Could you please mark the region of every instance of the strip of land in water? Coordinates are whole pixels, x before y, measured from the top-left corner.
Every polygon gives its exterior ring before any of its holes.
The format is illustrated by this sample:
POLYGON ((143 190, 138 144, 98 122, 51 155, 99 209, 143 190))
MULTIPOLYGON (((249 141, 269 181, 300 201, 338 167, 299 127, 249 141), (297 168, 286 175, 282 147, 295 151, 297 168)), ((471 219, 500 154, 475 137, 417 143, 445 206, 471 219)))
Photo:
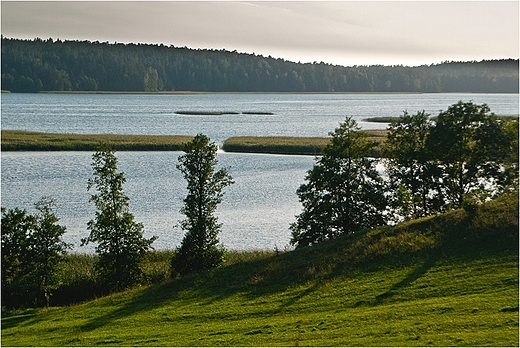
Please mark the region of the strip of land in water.
MULTIPOLYGON (((99 143, 105 143, 111 146, 115 151, 182 151, 186 142, 190 141, 194 137, 179 135, 131 135, 109 134, 67 134, 34 132, 11 130, 1 130, 1 151, 95 151, 99 143)), ((256 153, 283 154, 314 155, 320 154, 322 148, 329 142, 330 138, 324 137, 278 137, 248 136, 246 137, 233 137, 225 140, 222 146, 223 150, 229 152, 256 153)), ((387 130, 368 130, 369 138, 379 143, 383 142, 386 138, 387 130)))
MULTIPOLYGON (((241 137, 232 137, 224 141, 222 149, 227 152, 259 153, 280 154, 319 155, 322 149, 330 140, 330 138, 324 137, 274 137, 252 136, 243 136, 241 137)), ((386 140, 387 134, 387 130, 368 130, 369 139, 374 141, 380 144, 386 140)), ((375 156, 380 152, 377 150, 375 156)))
POLYGON ((105 143, 112 147, 115 151, 180 151, 184 149, 184 145, 193 138, 192 136, 172 135, 131 135, 109 134, 70 134, 48 133, 33 132, 12 130, 1 130, 1 151, 95 151, 100 143, 105 143))

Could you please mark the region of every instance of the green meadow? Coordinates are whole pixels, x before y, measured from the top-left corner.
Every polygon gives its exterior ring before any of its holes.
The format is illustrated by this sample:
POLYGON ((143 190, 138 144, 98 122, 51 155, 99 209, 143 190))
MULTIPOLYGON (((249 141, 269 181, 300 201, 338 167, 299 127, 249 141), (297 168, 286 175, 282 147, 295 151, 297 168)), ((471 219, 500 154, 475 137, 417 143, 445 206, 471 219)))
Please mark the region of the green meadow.
MULTIPOLYGON (((167 252, 158 252, 147 261, 147 273, 155 276, 157 284, 143 286, 76 304, 38 309, 3 311, 1 345, 8 346, 519 346, 518 318, 519 299, 518 268, 518 194, 509 194, 470 211, 460 210, 372 230, 293 251, 267 251, 229 252, 225 266, 208 272, 176 279, 169 279, 167 252)), ((89 257, 71 257, 69 262, 81 264, 88 272, 89 257)))

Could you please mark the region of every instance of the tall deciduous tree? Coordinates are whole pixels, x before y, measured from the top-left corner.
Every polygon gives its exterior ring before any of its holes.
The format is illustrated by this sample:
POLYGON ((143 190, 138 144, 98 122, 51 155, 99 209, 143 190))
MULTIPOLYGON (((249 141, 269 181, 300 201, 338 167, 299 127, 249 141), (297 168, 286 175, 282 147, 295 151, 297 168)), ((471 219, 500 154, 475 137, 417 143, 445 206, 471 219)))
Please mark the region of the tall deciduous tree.
POLYGON ((417 218, 429 215, 438 211, 442 201, 439 196, 441 192, 437 181, 438 169, 431 159, 431 155, 426 145, 431 127, 428 117, 429 115, 423 111, 411 116, 406 110, 399 119, 391 123, 387 139, 384 145, 383 154, 386 159, 386 169, 393 187, 396 208, 401 216, 405 218, 417 218))
POLYGON ((376 169, 376 160, 369 158, 375 143, 368 139, 366 133, 362 132, 355 121, 350 117, 331 134, 332 138, 324 148, 322 156, 317 159, 313 169, 308 172, 306 178, 308 183, 301 185, 297 192, 303 207, 302 213, 297 217, 297 221, 291 225, 292 235, 291 243, 297 247, 307 246, 342 235, 354 233, 366 228, 374 227, 385 223, 384 212, 387 204, 384 192, 384 183, 376 169))
POLYGON ((511 138, 504 125, 490 110, 486 104, 478 105, 471 102, 464 103, 460 101, 439 114, 435 125, 432 129, 428 138, 428 145, 442 172, 441 178, 444 187, 446 200, 445 204, 449 208, 457 208, 462 207, 465 196, 471 192, 478 190, 487 194, 490 192, 490 186, 499 182, 504 173, 504 164, 509 156, 508 151, 511 147, 511 138))
POLYGON ((223 248, 219 246, 218 236, 221 227, 215 214, 218 204, 222 202, 225 187, 233 183, 233 179, 225 168, 215 171, 218 162, 216 157, 217 151, 217 145, 210 143, 210 139, 202 134, 198 134, 193 140, 186 144, 185 154, 179 157, 179 163, 177 167, 182 173, 187 182, 188 193, 184 201, 184 205, 181 211, 187 218, 181 222, 181 228, 186 231, 185 235, 176 255, 172 261, 172 269, 182 275, 210 269, 219 266, 223 261, 223 248))
POLYGON ((134 221, 134 216, 129 211, 129 198, 124 194, 123 185, 126 180, 123 173, 117 171, 117 159, 113 150, 103 143, 94 154, 92 158, 93 177, 88 182, 88 190, 94 189, 98 192, 90 197, 90 201, 94 203, 97 208, 95 219, 89 221, 88 226, 90 233, 89 237, 83 240, 83 244, 94 242, 98 243, 96 250, 99 256, 96 266, 102 282, 110 289, 121 289, 132 286, 138 282, 142 275, 140 264, 145 254, 150 248, 156 237, 148 239, 143 237, 143 225, 134 221))

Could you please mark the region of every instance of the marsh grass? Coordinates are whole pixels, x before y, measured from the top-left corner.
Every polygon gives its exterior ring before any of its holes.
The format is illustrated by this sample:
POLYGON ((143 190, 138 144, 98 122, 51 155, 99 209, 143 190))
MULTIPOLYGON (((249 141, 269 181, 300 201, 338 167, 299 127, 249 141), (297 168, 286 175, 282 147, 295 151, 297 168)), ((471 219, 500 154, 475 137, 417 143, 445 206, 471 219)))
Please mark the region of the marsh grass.
MULTIPOLYGON (((407 222, 394 227, 384 227, 289 252, 242 252, 230 253, 227 264, 215 270, 133 289, 72 306, 11 312, 2 317, 2 344, 8 346, 319 346, 518 346, 518 194, 511 194, 481 206, 472 216, 463 210, 407 222)), ((164 264, 170 257, 167 252, 155 254, 149 264, 164 264)))
MULTIPOLYGON (((66 134, 33 132, 10 130, 1 130, 1 151, 95 151, 100 143, 106 143, 117 151, 182 151, 186 142, 190 141, 193 137, 189 136, 169 135, 127 135, 105 134, 66 134)), ((310 137, 248 137, 232 137, 224 141, 222 149, 229 152, 266 153, 281 154, 319 155, 323 147, 329 142, 330 138, 310 137)), ((368 130, 369 138, 379 144, 385 141, 387 136, 387 130, 368 130)), ((379 147, 375 148, 374 156, 379 156, 379 147)))
POLYGON ((274 115, 274 113, 270 112, 244 111, 246 112, 226 111, 191 111, 187 110, 189 111, 177 111, 174 113, 182 115, 201 116, 212 116, 233 115, 241 115, 239 114, 246 115, 274 115))
MULTIPOLYGON (((231 152, 261 153, 280 154, 311 155, 319 155, 322 149, 330 140, 330 138, 324 137, 281 137, 243 136, 229 138, 223 142, 222 148, 224 151, 231 152)), ((367 130, 370 140, 374 141, 378 144, 373 155, 379 157, 379 145, 386 140, 388 131, 384 130, 367 130)))
POLYGON ((245 136, 243 137, 232 137, 224 141, 222 147, 223 151, 232 152, 269 153, 276 154, 289 154, 312 155, 318 155, 323 147, 327 144, 330 139, 326 138, 312 137, 265 137, 245 136))
POLYGON ((399 120, 399 117, 369 117, 371 118, 366 118, 361 121, 379 123, 390 123, 399 120))
POLYGON ((165 135, 128 135, 106 134, 69 134, 47 133, 32 132, 11 130, 1 130, 1 151, 95 151, 99 143, 106 143, 112 147, 115 151, 180 151, 184 149, 184 144, 192 139, 192 136, 165 135))

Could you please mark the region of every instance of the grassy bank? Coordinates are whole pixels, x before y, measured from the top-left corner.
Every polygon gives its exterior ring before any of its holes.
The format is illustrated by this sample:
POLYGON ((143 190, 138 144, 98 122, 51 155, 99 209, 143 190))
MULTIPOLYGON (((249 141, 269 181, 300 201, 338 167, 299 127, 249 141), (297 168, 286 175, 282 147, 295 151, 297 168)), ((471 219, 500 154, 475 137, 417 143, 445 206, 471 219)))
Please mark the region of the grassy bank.
POLYGON ((146 286, 72 306, 13 312, 2 316, 2 344, 8 346, 292 346, 518 346, 518 195, 510 195, 480 207, 472 216, 462 210, 401 224, 395 227, 379 228, 366 233, 342 238, 313 247, 284 253, 239 254, 223 267, 207 273, 166 281, 158 285, 146 286))
MULTIPOLYGON (((232 137, 224 141, 222 148, 224 151, 231 152, 263 153, 280 154, 289 154, 316 155, 320 154, 321 150, 330 140, 330 138, 316 137, 267 137, 246 136, 242 137, 232 137)), ((371 140, 381 143, 386 139, 387 134, 387 130, 368 130, 367 132, 371 140)))
POLYGON ((10 130, 1 130, 1 151, 95 151, 100 142, 104 142, 112 146, 115 150, 122 151, 178 151, 183 149, 185 143, 193 138, 189 136, 165 135, 127 135, 105 134, 70 134, 44 133, 10 130))

